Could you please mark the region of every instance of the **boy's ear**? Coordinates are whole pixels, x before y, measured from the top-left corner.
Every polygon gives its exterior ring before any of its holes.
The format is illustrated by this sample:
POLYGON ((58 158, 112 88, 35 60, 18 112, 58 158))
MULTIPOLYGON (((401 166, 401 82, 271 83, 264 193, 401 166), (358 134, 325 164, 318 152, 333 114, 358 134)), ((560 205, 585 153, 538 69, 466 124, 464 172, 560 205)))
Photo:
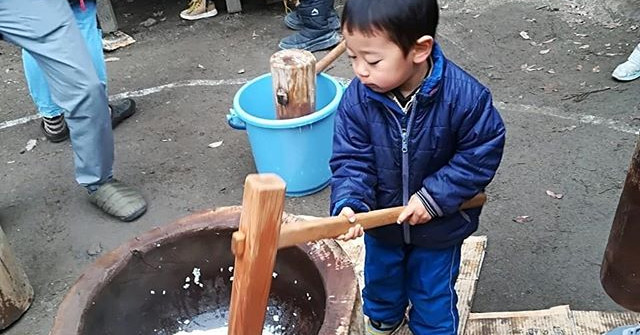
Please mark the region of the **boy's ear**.
POLYGON ((421 63, 426 61, 431 54, 433 48, 434 42, 433 36, 425 35, 418 39, 415 45, 414 45, 412 54, 414 63, 421 63))

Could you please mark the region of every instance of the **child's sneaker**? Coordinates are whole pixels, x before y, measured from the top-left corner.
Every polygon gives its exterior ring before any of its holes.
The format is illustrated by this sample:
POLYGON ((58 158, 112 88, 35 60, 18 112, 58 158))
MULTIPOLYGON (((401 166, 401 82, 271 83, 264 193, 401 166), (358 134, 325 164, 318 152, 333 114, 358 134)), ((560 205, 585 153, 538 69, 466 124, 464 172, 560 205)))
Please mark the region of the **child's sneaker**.
POLYGON ((388 324, 372 320, 366 321, 365 330, 365 335, 392 335, 397 334, 400 329, 405 325, 407 319, 404 319, 399 322, 395 324, 388 324))
POLYGON ((636 335, 640 334, 640 325, 635 325, 631 326, 625 326, 616 328, 606 333, 605 335, 636 335))
POLYGON ((627 61, 617 66, 613 72, 612 77, 620 81, 630 81, 636 79, 640 77, 640 43, 634 50, 629 57, 627 61))
POLYGON ((180 18, 187 20, 195 20, 212 17, 218 14, 217 10, 213 1, 208 2, 207 0, 191 0, 187 9, 183 10, 180 14, 180 18))

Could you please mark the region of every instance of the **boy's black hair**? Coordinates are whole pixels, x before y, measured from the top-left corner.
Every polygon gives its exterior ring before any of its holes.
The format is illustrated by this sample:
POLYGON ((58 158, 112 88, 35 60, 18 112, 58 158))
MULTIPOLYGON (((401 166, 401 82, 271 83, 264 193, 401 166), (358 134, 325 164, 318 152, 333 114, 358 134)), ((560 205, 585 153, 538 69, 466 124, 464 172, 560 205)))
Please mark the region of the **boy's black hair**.
POLYGON ((342 15, 341 27, 351 34, 354 30, 367 35, 373 35, 378 31, 385 32, 403 51, 406 55, 415 44, 419 38, 425 35, 435 37, 439 16, 437 0, 347 0, 342 15))

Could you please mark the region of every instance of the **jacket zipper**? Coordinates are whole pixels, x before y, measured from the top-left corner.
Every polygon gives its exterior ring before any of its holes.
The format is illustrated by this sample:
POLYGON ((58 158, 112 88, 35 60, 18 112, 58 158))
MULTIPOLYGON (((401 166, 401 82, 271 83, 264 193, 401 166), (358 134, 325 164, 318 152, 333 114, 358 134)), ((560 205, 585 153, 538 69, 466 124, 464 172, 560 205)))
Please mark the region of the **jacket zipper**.
MULTIPOLYGON (((395 114, 389 108, 385 106, 394 118, 401 133, 402 143, 401 142, 402 156, 402 176, 403 198, 403 205, 406 206, 409 200, 409 158, 408 137, 410 133, 414 115, 415 115, 415 102, 410 110, 409 119, 407 123, 407 129, 403 128, 395 114)), ((405 244, 410 244, 411 240, 410 231, 410 225, 407 223, 403 223, 403 239, 405 244)))

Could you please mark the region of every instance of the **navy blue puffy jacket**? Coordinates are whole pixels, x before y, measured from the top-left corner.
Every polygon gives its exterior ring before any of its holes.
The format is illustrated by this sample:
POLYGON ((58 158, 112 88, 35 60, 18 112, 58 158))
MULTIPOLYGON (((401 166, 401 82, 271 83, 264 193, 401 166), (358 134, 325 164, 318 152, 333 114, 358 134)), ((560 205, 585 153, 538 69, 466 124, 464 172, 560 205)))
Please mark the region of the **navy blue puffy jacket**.
POLYGON ((432 248, 445 248, 460 242, 476 230, 481 209, 459 211, 461 204, 483 190, 493 178, 501 160, 505 139, 505 128, 498 111, 494 108, 489 90, 474 78, 445 57, 436 43, 432 52, 433 68, 430 76, 425 79, 408 113, 404 113, 395 102, 385 95, 374 92, 365 86, 356 78, 349 85, 338 108, 335 123, 333 153, 330 164, 333 175, 331 181, 331 213, 336 216, 344 206, 349 206, 357 212, 406 205, 410 196, 418 193, 426 203, 429 211, 437 215, 429 223, 415 226, 394 224, 369 230, 368 234, 393 244, 407 243, 432 248))

